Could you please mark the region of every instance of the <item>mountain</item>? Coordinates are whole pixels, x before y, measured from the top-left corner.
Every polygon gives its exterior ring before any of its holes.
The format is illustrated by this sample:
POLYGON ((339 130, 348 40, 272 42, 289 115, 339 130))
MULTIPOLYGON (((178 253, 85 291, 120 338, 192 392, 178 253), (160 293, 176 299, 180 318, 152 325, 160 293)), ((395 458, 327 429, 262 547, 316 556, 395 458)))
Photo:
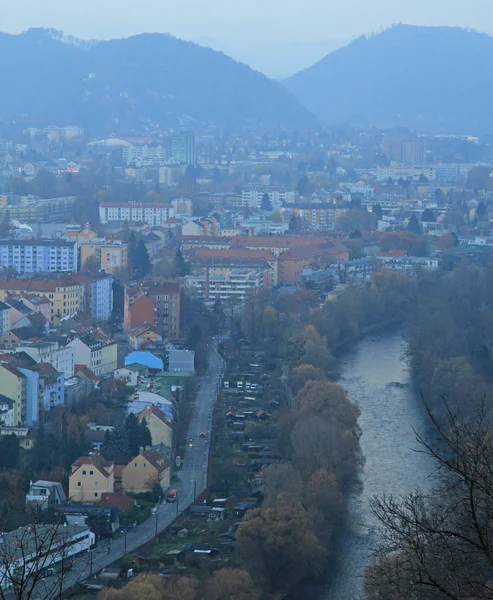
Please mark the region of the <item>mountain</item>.
POLYGON ((283 81, 284 85, 304 103, 307 108, 328 124, 342 124, 387 126, 402 125, 425 129, 467 132, 493 132, 493 112, 490 107, 493 94, 493 79, 491 68, 493 61, 493 38, 488 35, 458 28, 397 25, 379 34, 357 39, 345 47, 333 52, 312 66, 283 81))
POLYGON ((18 35, 0 34, 0 54, 6 58, 0 64, 0 119, 20 119, 24 122, 55 124, 79 123, 93 131, 127 129, 146 122, 160 123, 184 117, 218 125, 232 126, 253 123, 310 127, 317 126, 318 120, 280 84, 219 52, 163 34, 143 34, 124 39, 94 42, 84 42, 52 30, 33 29, 18 35))
POLYGON ((200 45, 208 47, 225 53, 274 79, 278 80, 289 76, 311 65, 330 52, 344 45, 346 41, 339 39, 330 39, 318 42, 305 43, 301 42, 259 44, 256 39, 251 42, 223 43, 216 39, 206 37, 193 40, 200 45))

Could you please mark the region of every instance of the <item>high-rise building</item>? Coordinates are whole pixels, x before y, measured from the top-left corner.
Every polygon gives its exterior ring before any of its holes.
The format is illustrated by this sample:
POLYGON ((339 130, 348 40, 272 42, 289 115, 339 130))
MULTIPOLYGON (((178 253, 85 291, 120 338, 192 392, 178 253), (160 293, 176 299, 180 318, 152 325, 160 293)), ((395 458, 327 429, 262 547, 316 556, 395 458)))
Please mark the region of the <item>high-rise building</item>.
POLYGON ((426 159, 427 145, 426 140, 419 138, 387 137, 382 140, 382 152, 390 162, 396 162, 407 166, 422 165, 426 164, 426 159))
POLYGON ((179 163, 189 165, 195 165, 195 136, 193 131, 185 131, 172 136, 172 145, 171 152, 172 160, 179 163))

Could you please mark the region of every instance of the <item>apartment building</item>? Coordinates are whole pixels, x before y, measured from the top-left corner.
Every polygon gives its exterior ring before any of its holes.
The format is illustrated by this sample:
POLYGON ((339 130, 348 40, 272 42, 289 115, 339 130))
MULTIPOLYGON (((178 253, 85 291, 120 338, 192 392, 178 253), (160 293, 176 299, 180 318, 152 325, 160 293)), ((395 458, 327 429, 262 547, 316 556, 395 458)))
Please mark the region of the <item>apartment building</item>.
POLYGON ((106 224, 112 222, 126 222, 139 223, 144 222, 151 226, 161 226, 170 218, 174 216, 174 210, 171 205, 159 202, 130 202, 126 203, 112 202, 101 202, 99 208, 100 224, 106 224))
POLYGON ((191 131, 184 131, 172 136, 171 145, 171 159, 175 162, 185 165, 193 165, 196 163, 195 146, 195 134, 191 131))
POLYGON ((172 186, 178 183, 179 179, 182 174, 183 170, 180 166, 176 165, 167 165, 159 167, 159 184, 166 186, 172 186))
POLYGON ((269 195, 269 200, 273 210, 279 210, 279 209, 283 203, 290 203, 295 202, 296 196, 296 192, 293 190, 283 190, 275 188, 250 188, 242 191, 241 206, 251 208, 260 209, 262 204, 262 200, 265 193, 269 195))
POLYGON ((15 200, 7 196, 3 196, 7 201, 0 201, 0 221, 8 221, 17 220, 23 223, 65 222, 63 220, 70 220, 73 216, 73 207, 76 200, 76 196, 72 196, 48 199, 42 199, 36 196, 25 196, 15 200))
POLYGON ((74 364, 84 366, 91 370, 97 377, 113 373, 117 367, 117 343, 101 332, 98 331, 78 336, 66 345, 74 350, 74 364))
POLYGON ((78 458, 72 465, 71 474, 69 478, 69 499, 73 502, 84 502, 99 503, 101 498, 101 494, 105 492, 113 493, 114 489, 114 463, 111 461, 107 461, 98 454, 92 453, 91 455, 78 458))
POLYGON ((104 239, 93 240, 81 242, 80 247, 80 264, 82 269, 86 268, 87 260, 95 257, 98 269, 113 274, 118 272, 127 268, 128 264, 128 244, 117 240, 108 241, 104 239))
POLYGON ((77 272, 77 245, 76 241, 54 240, 19 240, 7 239, 0 241, 0 267, 6 267, 15 270, 18 274, 45 272, 77 272))
POLYGON ((143 145, 137 146, 131 145, 122 147, 122 156, 128 166, 143 167, 154 167, 162 165, 170 160, 169 149, 160 145, 154 146, 143 145))
POLYGON ((308 267, 313 267, 316 269, 326 269, 332 262, 339 261, 347 261, 349 257, 349 251, 344 245, 336 241, 332 241, 319 245, 315 245, 299 246, 288 250, 282 253, 279 257, 278 274, 279 272, 279 283, 289 285, 297 284, 300 280, 303 274, 304 269, 308 267))
POLYGON ((287 223, 293 218, 299 219, 304 223, 308 225, 312 228, 329 229, 334 228, 341 218, 349 209, 349 205, 340 205, 320 203, 308 204, 298 203, 300 204, 284 205, 279 209, 283 222, 287 223))
POLYGON ((228 303, 232 301, 238 304, 243 303, 249 294, 257 292, 271 285, 271 269, 259 269, 237 268, 230 271, 224 275, 219 275, 207 273, 196 275, 187 275, 184 279, 184 285, 197 297, 207 302, 213 303, 218 300, 228 303))
POLYGON ((147 281, 139 285, 126 287, 124 299, 124 330, 127 335, 137 326, 145 324, 152 325, 164 337, 175 339, 180 337, 180 281, 170 281, 162 283, 147 281))

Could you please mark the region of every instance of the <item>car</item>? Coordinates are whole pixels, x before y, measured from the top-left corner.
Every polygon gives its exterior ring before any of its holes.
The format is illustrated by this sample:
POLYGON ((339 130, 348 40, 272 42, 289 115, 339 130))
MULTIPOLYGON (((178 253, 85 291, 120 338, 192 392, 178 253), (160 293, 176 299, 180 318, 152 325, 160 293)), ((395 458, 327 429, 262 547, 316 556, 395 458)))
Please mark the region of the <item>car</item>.
POLYGON ((204 432, 200 432, 200 438, 206 438, 206 433, 204 432))

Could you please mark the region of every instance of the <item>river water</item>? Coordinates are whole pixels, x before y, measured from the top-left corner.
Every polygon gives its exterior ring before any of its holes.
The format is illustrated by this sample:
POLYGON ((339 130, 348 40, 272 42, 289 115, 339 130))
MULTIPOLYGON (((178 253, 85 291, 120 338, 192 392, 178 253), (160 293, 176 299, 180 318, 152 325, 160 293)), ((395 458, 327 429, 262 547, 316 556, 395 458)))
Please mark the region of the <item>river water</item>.
POLYGON ((384 493, 398 495, 405 494, 419 487, 426 490, 431 466, 429 457, 415 451, 417 447, 414 437, 413 428, 423 432, 428 426, 420 398, 412 386, 410 370, 404 358, 405 343, 401 332, 391 332, 371 336, 361 341, 340 358, 341 383, 348 391, 350 399, 358 404, 361 410, 360 425, 362 430, 361 445, 366 460, 362 475, 363 491, 349 501, 349 530, 340 537, 329 581, 321 594, 319 589, 317 594, 306 593, 303 598, 316 597, 326 600, 359 600, 364 598, 363 587, 363 573, 376 540, 375 521, 369 507, 369 500, 375 495, 384 493))

